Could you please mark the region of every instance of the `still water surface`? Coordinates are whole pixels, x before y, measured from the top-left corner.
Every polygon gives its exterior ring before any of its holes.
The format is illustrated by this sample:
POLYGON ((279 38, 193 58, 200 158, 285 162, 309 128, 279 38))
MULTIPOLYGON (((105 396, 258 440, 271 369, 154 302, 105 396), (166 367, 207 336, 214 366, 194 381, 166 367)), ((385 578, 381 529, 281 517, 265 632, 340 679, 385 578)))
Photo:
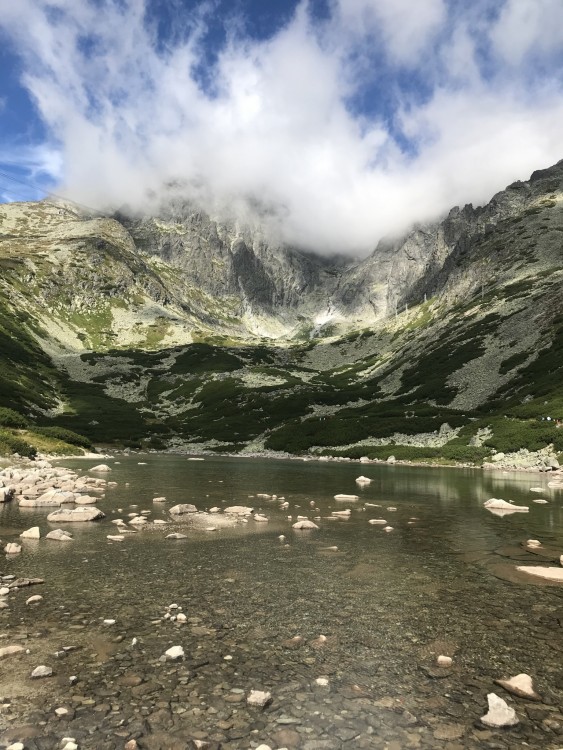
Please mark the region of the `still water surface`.
MULTIPOLYGON (((61 730, 51 716, 57 704, 71 707, 68 724, 81 737, 81 747, 121 748, 128 737, 137 736, 140 747, 182 748, 190 738, 221 742, 224 748, 246 748, 260 744, 328 750, 351 747, 556 748, 563 746, 563 627, 563 585, 539 585, 514 572, 517 564, 543 564, 563 552, 563 491, 547 489, 547 476, 464 470, 215 457, 191 462, 185 456, 153 455, 110 459, 112 486, 97 505, 108 517, 99 523, 73 525, 74 542, 25 541, 23 554, 4 563, 3 573, 44 577, 45 585, 21 591, 0 617, 7 638, 29 636, 34 658, 24 668, 50 663, 56 670, 56 686, 46 703, 45 686, 29 688, 28 671, 16 675, 25 688, 4 679, 0 690, 19 694, 20 708, 1 727, 18 726, 34 716, 44 737, 60 740, 61 730), (178 503, 192 503, 202 510, 241 503, 261 510, 270 520, 211 532, 190 529, 170 518, 167 509, 178 503), (489 731, 477 721, 486 709, 486 694, 494 690, 516 708, 522 724, 509 732, 489 731), (146 508, 170 524, 146 528, 116 544, 105 538, 117 531, 110 520, 146 508), (522 673, 532 674, 545 703, 533 705, 507 695, 492 680, 522 673), (491 496, 530 506, 530 512, 499 518, 482 508, 491 496), (274 700, 264 711, 247 708, 243 699, 250 689, 270 690, 274 700), (287 515, 321 516, 319 531, 294 532, 287 515), (172 602, 180 605, 189 619, 182 627, 160 619, 172 602), (158 661, 170 645, 183 645, 187 659, 179 666, 158 661), (520 547, 529 537, 543 541, 547 561, 520 547), (53 664, 53 651, 66 644, 82 647, 53 664), (257 492, 284 496, 291 506, 281 511, 279 502, 255 498, 257 492), (434 666, 438 653, 453 656, 453 669, 443 671, 434 666), (350 520, 326 521, 332 510, 352 509, 350 520), (24 607, 28 592, 43 594, 41 608, 24 607), (394 530, 388 533, 368 523, 369 518, 385 518, 394 530), (359 494, 359 502, 335 502, 335 493, 359 494), (185 531, 187 540, 164 540, 170 531, 185 531), (359 489, 354 479, 362 473, 374 481, 359 489), (120 684, 133 672, 142 687, 120 684), (166 504, 152 504, 153 496, 166 495, 166 504), (68 676, 77 674, 78 684, 69 689, 68 676), (314 683, 322 675, 330 681, 325 688, 314 683), (531 502, 542 495, 550 502, 544 506, 531 502), (529 492, 532 486, 544 486, 544 495, 529 492), (103 626, 104 617, 117 620, 114 626, 103 626)), ((47 510, 19 509, 14 501, 0 510, 0 534, 3 541, 36 524, 48 532, 47 510)), ((66 460, 63 465, 85 472, 96 461, 66 460)))

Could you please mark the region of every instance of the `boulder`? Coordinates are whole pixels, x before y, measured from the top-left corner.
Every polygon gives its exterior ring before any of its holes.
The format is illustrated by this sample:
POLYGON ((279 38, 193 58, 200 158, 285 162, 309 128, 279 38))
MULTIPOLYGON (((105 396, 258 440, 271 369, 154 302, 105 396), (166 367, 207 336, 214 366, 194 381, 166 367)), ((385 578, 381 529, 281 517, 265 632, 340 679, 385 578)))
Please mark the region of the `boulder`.
POLYGON ((80 506, 91 505, 96 504, 98 500, 96 497, 88 495, 75 495, 75 504, 80 506))
POLYGON ((483 504, 485 508, 491 511, 502 511, 502 515, 518 512, 529 512, 528 506, 517 506, 505 501, 505 500, 495 498, 491 498, 483 504))
POLYGON ((0 503, 3 503, 8 501, 12 499, 14 492, 12 488, 4 487, 0 487, 0 503))
POLYGON ((111 469, 108 465, 104 464, 100 464, 90 468, 89 471, 93 472, 106 473, 111 471, 111 469))
POLYGON ((23 497, 19 502, 20 507, 59 507, 64 504, 74 504, 76 496, 74 492, 52 489, 36 497, 23 497))
POLYGON ((181 515, 198 512, 196 506, 192 504, 179 504, 169 509, 169 513, 173 515, 181 515))
POLYGON ((25 539, 33 539, 35 540, 40 539, 40 530, 38 526, 28 529, 20 534, 20 538, 25 539))
POLYGON ((4 550, 5 554, 18 554, 20 553, 22 548, 19 544, 15 543, 12 542, 5 545, 4 550))
POLYGON ((184 658, 184 650, 182 646, 173 646, 165 652, 164 656, 166 660, 176 660, 184 658))
POLYGON ((293 529, 297 530, 320 529, 313 521, 307 520, 302 520, 293 524, 292 527, 293 529))
POLYGON ((56 523, 65 522, 84 522, 97 520, 105 517, 105 514, 97 508, 88 506, 71 509, 61 509, 49 514, 47 518, 48 521, 56 523))
POLYGON ((72 541, 73 539, 71 535, 67 532, 66 532, 61 529, 57 529, 50 532, 46 534, 46 539, 58 541, 72 541))
POLYGON ((508 706, 506 702, 495 694, 491 693, 487 695, 488 705, 488 713, 481 717, 481 722, 487 726, 495 728, 508 727, 517 725, 519 721, 514 710, 508 706))
POLYGON ((494 680, 494 682, 509 692, 519 697, 535 701, 540 701, 541 697, 536 693, 533 687, 533 679, 528 675, 523 673, 506 680, 494 680))
POLYGON ((361 485, 369 485, 372 481, 371 479, 366 477, 362 475, 362 476, 356 478, 355 482, 361 485))

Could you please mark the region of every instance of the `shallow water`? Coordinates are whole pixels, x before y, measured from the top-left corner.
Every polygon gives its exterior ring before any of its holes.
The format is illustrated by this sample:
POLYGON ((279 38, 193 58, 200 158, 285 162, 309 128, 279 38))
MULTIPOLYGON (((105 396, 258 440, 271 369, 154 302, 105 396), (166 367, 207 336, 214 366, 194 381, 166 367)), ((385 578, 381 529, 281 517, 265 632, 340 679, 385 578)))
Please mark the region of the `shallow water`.
MULTIPOLYGON (((354 747, 541 748, 563 747, 563 585, 542 585, 514 571, 517 564, 550 563, 563 552, 563 491, 547 489, 547 476, 393 466, 223 458, 189 461, 183 456, 119 457, 108 478, 116 483, 97 504, 108 516, 98 523, 73 525, 74 542, 25 541, 23 554, 6 560, 2 573, 45 578, 45 584, 11 593, 9 609, 0 610, 0 628, 7 644, 23 639, 31 654, 3 661, 0 691, 6 698, 0 720, 5 742, 27 733, 26 747, 55 748, 63 736, 76 736, 80 748, 120 748, 132 736, 145 748, 183 748, 190 739, 210 740, 228 748, 247 748, 261 744, 317 750, 354 747), (194 503, 199 509, 238 504, 260 508, 269 519, 211 532, 186 528, 183 521, 147 528, 112 544, 105 536, 118 532, 110 519, 148 508, 154 518, 170 519, 166 509, 179 502, 194 503), (512 730, 488 730, 477 721, 486 711, 486 693, 494 691, 516 708, 521 724, 512 730), (492 681, 523 672, 533 676, 544 703, 533 704, 508 695, 492 681), (491 496, 530 506, 530 512, 499 518, 482 508, 491 496), (293 532, 287 515, 321 516, 319 531, 293 532), (252 689, 270 690, 273 702, 264 710, 248 707, 243 698, 252 689), (170 603, 181 606, 189 621, 182 626, 161 619, 170 603), (158 659, 172 644, 184 646, 186 661, 165 664, 158 659), (38 663, 53 666, 55 677, 31 681, 28 674, 38 663), (547 561, 521 547, 529 537, 542 540, 547 561), (279 502, 255 498, 260 492, 285 496, 290 509, 280 511, 279 502), (332 510, 352 509, 349 520, 326 521, 332 510), (434 666, 439 653, 454 657, 452 670, 434 666), (359 494, 359 502, 335 502, 335 493, 359 494), (385 518, 394 531, 368 524, 368 518, 385 518), (25 606, 25 599, 39 592, 45 599, 37 606, 25 606), (186 531, 187 540, 164 540, 172 530, 186 531), (362 473, 374 481, 362 489, 353 480, 362 473), (59 705, 70 709, 64 720, 53 715, 59 705), (80 647, 64 656, 53 655, 64 646, 80 647), (544 496, 528 491, 532 486, 545 486, 544 496), (166 495, 166 504, 152 504, 152 497, 166 495), (315 685, 319 676, 328 676, 328 687, 315 685), (550 500, 546 506, 532 503, 539 496, 550 500), (116 619, 115 625, 104 626, 103 618, 116 619)), ((47 510, 19 509, 14 501, 0 509, 0 536, 5 543, 33 524, 48 532, 47 510)), ((75 460, 63 464, 84 472, 97 461, 75 460)))

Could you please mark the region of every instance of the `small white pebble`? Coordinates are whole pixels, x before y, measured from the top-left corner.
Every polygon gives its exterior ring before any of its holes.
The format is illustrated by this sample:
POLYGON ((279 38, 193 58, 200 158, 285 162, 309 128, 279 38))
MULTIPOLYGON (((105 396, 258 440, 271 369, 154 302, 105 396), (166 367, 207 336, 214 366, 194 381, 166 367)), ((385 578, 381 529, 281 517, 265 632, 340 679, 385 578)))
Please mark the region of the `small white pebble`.
POLYGON ((319 677, 315 680, 315 684, 319 686, 328 686, 329 684, 329 679, 326 677, 319 677))
POLYGON ((116 620, 114 619, 104 619, 103 622, 103 624, 109 626, 115 624, 116 620))
POLYGON ((449 667, 451 666, 453 661, 451 657, 443 655, 439 655, 437 659, 437 662, 438 666, 443 667, 449 667))

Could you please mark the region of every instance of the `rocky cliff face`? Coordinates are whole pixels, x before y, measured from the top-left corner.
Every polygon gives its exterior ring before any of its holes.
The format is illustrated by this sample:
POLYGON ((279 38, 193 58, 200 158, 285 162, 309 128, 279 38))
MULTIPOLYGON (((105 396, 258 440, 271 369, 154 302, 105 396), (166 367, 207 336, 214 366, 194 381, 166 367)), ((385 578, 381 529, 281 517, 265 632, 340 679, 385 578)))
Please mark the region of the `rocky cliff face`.
MULTIPOLYGON (((443 221, 413 228, 405 237, 381 242, 369 257, 360 261, 317 257, 267 241, 260 229, 217 220, 182 204, 168 207, 158 218, 88 217, 72 207, 48 201, 0 206, 0 406, 11 406, 86 434, 94 439, 177 440, 235 450, 265 447, 294 452, 374 450, 401 440, 411 446, 432 444, 435 433, 467 444, 481 430, 489 430, 494 440, 507 429, 506 415, 518 420, 561 413, 563 369, 563 162, 497 194, 487 206, 454 208, 443 221)), ((536 449, 554 436, 550 433, 516 447, 536 449)))

